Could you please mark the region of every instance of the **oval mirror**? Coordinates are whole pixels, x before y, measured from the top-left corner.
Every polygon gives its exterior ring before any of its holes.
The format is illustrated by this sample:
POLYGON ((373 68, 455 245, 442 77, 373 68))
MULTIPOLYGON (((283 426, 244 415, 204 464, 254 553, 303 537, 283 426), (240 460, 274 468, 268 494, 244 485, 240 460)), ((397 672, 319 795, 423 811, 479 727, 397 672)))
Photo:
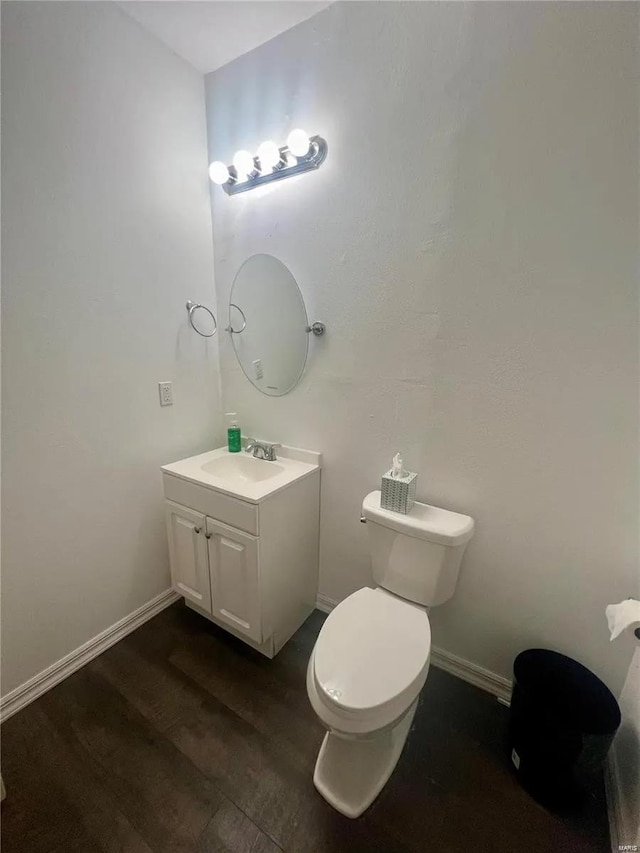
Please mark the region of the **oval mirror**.
POLYGON ((303 373, 308 351, 307 315, 303 299, 295 278, 283 263, 271 255, 259 254, 249 258, 243 263, 235 277, 230 296, 228 332, 231 336, 235 353, 245 375, 264 394, 274 396, 284 395, 293 389, 303 373))

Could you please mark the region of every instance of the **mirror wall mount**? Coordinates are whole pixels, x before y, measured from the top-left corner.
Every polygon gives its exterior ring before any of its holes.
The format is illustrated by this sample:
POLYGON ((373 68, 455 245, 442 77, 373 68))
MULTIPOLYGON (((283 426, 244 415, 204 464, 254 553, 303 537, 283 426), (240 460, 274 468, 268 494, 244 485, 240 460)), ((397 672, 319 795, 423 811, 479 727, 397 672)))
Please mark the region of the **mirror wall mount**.
MULTIPOLYGON (((324 335, 326 331, 326 327, 324 323, 317 321, 305 327, 305 333, 312 334, 317 337, 320 337, 324 335)), ((229 325, 224 329, 231 334, 241 334, 245 329, 247 324, 245 315, 238 305, 230 302, 230 308, 235 308, 241 315, 243 319, 243 323, 242 327, 238 329, 234 329, 229 321, 229 325)))
POLYGON ((275 143, 267 142, 260 145, 256 158, 248 152, 237 152, 234 158, 234 165, 227 166, 221 161, 216 161, 209 167, 209 174, 212 181, 221 186, 228 196, 235 195, 278 180, 319 168, 327 157, 327 143, 323 138, 317 135, 307 138, 303 131, 296 130, 291 133, 285 146, 278 148, 275 143), (307 149, 300 143, 305 136, 307 149))

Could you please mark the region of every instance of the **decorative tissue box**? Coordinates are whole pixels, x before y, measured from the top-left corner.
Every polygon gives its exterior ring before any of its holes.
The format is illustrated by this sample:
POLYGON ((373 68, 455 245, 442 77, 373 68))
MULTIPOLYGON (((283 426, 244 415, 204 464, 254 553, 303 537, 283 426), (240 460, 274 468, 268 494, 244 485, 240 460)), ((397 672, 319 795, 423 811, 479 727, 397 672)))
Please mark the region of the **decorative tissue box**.
POLYGON ((405 471, 401 477, 395 479, 392 475, 392 469, 382 476, 381 491, 381 508, 392 511, 404 514, 409 513, 412 508, 415 501, 416 486, 417 480, 417 473, 407 472, 405 471))

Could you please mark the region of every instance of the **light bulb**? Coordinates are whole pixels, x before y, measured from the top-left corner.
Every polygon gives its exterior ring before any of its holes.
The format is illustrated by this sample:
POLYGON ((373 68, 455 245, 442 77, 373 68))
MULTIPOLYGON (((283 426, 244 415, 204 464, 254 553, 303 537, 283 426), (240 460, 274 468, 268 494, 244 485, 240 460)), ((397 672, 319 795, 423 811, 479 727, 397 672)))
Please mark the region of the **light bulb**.
POLYGON ((293 154, 297 157, 303 157, 308 154, 310 146, 310 140, 308 134, 303 130, 298 128, 291 131, 287 139, 287 145, 292 154, 293 154))
POLYGON ((236 170, 239 180, 244 180, 245 177, 252 174, 255 170, 254 158, 249 151, 243 150, 238 150, 233 157, 233 165, 236 170))
POLYGON ((212 182, 218 185, 222 185, 228 181, 230 177, 229 171, 226 165, 221 161, 213 161, 209 168, 209 176, 212 182))
POLYGON ((272 169, 280 163, 281 159, 280 151, 277 145, 271 141, 264 141, 259 147, 257 153, 258 158, 260 161, 261 170, 264 172, 272 169))

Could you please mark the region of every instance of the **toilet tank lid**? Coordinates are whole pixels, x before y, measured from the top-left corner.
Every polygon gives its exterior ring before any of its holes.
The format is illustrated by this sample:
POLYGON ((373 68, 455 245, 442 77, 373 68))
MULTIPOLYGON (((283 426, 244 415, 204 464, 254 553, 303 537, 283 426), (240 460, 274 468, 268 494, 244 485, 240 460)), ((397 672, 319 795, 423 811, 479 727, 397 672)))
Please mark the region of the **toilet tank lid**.
POLYGON ((455 546, 465 543, 472 537, 474 529, 474 520, 469 516, 418 502, 415 502, 410 512, 406 515, 383 509, 380 507, 381 492, 377 490, 370 493, 364 498, 362 509, 364 517, 368 520, 409 536, 423 539, 446 546, 455 546))

